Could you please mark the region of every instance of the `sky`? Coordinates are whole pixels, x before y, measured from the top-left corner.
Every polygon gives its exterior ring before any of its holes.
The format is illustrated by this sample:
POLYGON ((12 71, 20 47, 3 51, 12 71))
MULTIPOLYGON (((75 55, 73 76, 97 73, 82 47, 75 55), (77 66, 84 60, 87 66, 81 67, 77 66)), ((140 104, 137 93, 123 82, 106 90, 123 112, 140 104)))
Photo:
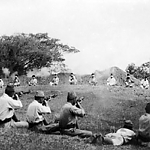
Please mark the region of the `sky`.
POLYGON ((138 66, 150 60, 150 0, 0 0, 0 35, 11 35, 17 33, 48 33, 50 37, 60 39, 62 43, 75 47, 81 51, 75 54, 67 54, 64 56, 66 60, 65 63, 75 74, 85 74, 94 72, 96 70, 104 70, 114 66, 116 66, 124 70, 128 64, 133 63, 138 66))

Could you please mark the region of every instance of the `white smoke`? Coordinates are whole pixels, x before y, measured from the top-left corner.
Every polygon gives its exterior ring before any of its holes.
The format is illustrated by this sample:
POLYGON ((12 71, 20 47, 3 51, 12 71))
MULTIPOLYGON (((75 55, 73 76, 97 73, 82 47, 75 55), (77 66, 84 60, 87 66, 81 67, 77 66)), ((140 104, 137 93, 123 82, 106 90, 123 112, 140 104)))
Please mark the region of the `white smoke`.
POLYGON ((8 77, 10 73, 9 69, 7 68, 3 68, 2 66, 2 70, 5 75, 5 77, 8 77))
POLYGON ((34 69, 33 71, 29 71, 27 74, 27 77, 32 77, 32 75, 43 77, 45 76, 45 77, 50 75, 49 68, 45 67, 41 68, 40 70, 38 69, 34 69))

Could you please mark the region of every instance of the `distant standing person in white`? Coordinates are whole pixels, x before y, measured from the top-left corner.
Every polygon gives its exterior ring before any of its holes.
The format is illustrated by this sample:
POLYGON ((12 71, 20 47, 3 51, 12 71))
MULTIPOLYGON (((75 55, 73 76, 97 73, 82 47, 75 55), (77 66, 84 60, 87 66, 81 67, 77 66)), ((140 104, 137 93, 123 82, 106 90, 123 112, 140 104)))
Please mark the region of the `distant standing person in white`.
POLYGON ((148 89, 149 87, 149 82, 146 76, 145 78, 141 80, 140 85, 141 88, 144 89, 148 89))
POLYGON ((73 85, 77 84, 77 80, 74 74, 72 72, 69 77, 69 82, 72 86, 73 85))
POLYGON ((4 84, 3 80, 1 78, 0 80, 0 88, 3 88, 4 84))
POLYGON ((107 85, 112 86, 113 86, 117 84, 116 80, 113 75, 112 72, 110 76, 107 80, 107 85))
POLYGON ((54 86, 58 85, 59 81, 59 79, 56 73, 55 75, 50 83, 51 86, 55 85, 54 86))
POLYGON ((89 82, 90 85, 96 86, 97 82, 94 72, 93 74, 92 72, 89 82))
POLYGON ((37 80, 35 76, 36 75, 32 75, 32 78, 29 83, 29 86, 36 86, 37 84, 37 80))

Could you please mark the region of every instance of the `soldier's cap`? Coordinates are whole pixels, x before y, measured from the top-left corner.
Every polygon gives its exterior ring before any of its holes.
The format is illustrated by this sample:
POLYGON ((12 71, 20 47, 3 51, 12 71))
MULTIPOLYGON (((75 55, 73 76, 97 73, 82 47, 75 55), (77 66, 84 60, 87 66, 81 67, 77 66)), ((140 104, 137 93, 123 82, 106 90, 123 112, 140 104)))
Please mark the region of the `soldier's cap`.
POLYGON ((44 92, 42 91, 36 91, 35 97, 39 97, 44 98, 45 96, 44 92))
POLYGON ((15 92, 14 85, 11 83, 9 83, 6 88, 5 91, 6 93, 6 91, 9 92, 15 92))
POLYGON ((73 100, 77 98, 77 96, 75 92, 73 91, 69 92, 68 91, 67 100, 73 100))
POLYGON ((147 103, 146 107, 145 108, 146 113, 150 113, 150 103, 147 103))

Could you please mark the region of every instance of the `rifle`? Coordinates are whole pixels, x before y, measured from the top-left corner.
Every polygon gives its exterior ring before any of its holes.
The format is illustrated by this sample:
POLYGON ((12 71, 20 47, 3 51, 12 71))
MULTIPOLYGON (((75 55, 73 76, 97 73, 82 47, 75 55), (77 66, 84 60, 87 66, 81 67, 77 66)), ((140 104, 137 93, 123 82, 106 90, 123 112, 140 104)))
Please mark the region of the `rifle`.
POLYGON ((79 101, 80 105, 83 101, 84 99, 83 95, 82 97, 78 97, 76 101, 77 104, 79 101))
POLYGON ((53 94, 49 96, 44 98, 44 100, 42 104, 44 106, 46 106, 46 101, 51 101, 53 97, 54 98, 58 96, 58 94, 53 94))
POLYGON ((18 95, 18 97, 22 97, 24 94, 28 94, 32 92, 30 90, 28 91, 23 91, 15 92, 14 97, 13 95, 13 99, 17 100, 17 96, 15 95, 18 95))

